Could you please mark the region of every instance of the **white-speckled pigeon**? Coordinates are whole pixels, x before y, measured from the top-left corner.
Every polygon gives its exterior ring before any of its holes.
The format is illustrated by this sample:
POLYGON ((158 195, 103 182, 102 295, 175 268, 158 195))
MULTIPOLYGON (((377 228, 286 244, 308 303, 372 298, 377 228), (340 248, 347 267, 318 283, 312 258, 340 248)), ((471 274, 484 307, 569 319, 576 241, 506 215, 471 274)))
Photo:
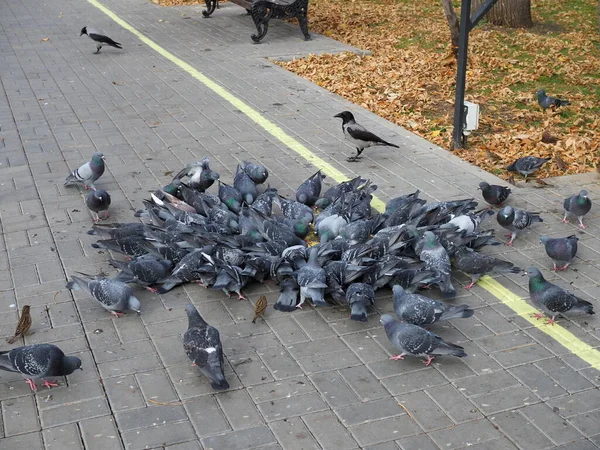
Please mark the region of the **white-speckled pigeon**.
POLYGON ((367 307, 375 304, 375 291, 371 285, 364 283, 354 283, 349 285, 346 292, 346 300, 351 309, 351 320, 367 322, 367 307))
POLYGON ((87 194, 85 199, 85 203, 89 210, 93 212, 96 216, 94 219, 95 222, 99 222, 100 218, 99 212, 104 211, 103 218, 104 219, 110 218, 110 214, 108 213, 108 209, 111 203, 111 198, 109 194, 104 190, 92 190, 87 194))
POLYGON ((183 336, 183 346, 186 354, 192 363, 200 369, 201 373, 205 375, 210 380, 212 388, 216 390, 224 390, 230 387, 224 376, 224 362, 223 351, 219 333, 215 327, 209 325, 201 316, 197 310, 191 303, 184 308, 188 317, 188 329, 183 336))
POLYGON ((449 257, 447 251, 439 242, 436 236, 430 231, 426 231, 421 239, 415 246, 415 250, 421 261, 425 263, 426 268, 435 272, 441 280, 437 283, 441 292, 448 297, 456 296, 456 291, 451 282, 451 266, 449 257))
POLYGON ((452 306, 436 300, 417 294, 410 293, 406 291, 399 285, 393 286, 393 301, 394 311, 400 320, 414 325, 423 326, 435 323, 435 322, 459 318, 467 318, 473 316, 474 311, 467 305, 452 306))
POLYGON ((392 345, 402 352, 398 355, 388 358, 394 360, 403 360, 406 355, 424 356, 428 359, 423 363, 428 366, 434 358, 434 355, 448 355, 460 357, 468 356, 462 347, 445 341, 439 336, 416 325, 396 321, 390 314, 385 314, 381 316, 380 323, 384 326, 386 334, 392 345))
POLYGON ((511 246, 517 235, 518 231, 522 230, 535 223, 544 222, 537 213, 533 213, 518 209, 515 209, 510 206, 505 206, 502 210, 498 211, 497 218, 497 222, 504 228, 512 232, 507 236, 511 239, 505 244, 511 246))
POLYGON ((315 246, 310 249, 310 255, 307 264, 300 269, 297 274, 297 282, 300 287, 300 301, 296 308, 301 308, 307 298, 310 298, 316 306, 328 306, 324 299, 324 292, 327 287, 326 280, 326 271, 319 265, 318 256, 318 247, 315 246))
POLYGON ((58 386, 58 383, 50 382, 45 378, 54 378, 69 375, 78 369, 81 369, 81 360, 73 356, 65 356, 62 350, 56 346, 51 344, 36 344, 15 348, 9 351, 0 351, 0 370, 19 373, 24 376, 32 391, 37 391, 37 386, 33 380, 38 379, 44 380, 43 385, 49 388, 54 386, 58 386))
POLYGON ((554 266, 552 270, 557 271, 566 270, 573 259, 576 255, 578 247, 577 243, 579 239, 574 235, 569 236, 565 238, 551 238, 544 235, 540 237, 540 241, 544 246, 547 254, 553 261, 554 266), (556 263, 564 265, 562 267, 558 267, 556 263))
POLYGON ((531 174, 543 166, 543 165, 552 158, 541 158, 535 157, 530 155, 525 157, 519 158, 506 168, 506 170, 520 173, 522 175, 527 179, 527 176, 531 174))
POLYGON ((182 169, 174 178, 174 180, 180 180, 185 177, 189 177, 188 186, 196 190, 203 192, 212 186, 213 183, 220 178, 220 174, 210 169, 209 158, 204 158, 203 160, 191 163, 182 169))
POLYGON ((519 273, 523 270, 510 262, 498 259, 491 256, 476 252, 469 248, 463 247, 454 254, 454 260, 456 268, 471 276, 471 283, 464 287, 470 290, 477 282, 481 276, 490 273, 496 273, 500 274, 511 273, 515 274, 519 273))
POLYGON ((481 190, 483 198, 488 204, 496 206, 502 206, 502 203, 507 200, 512 191, 510 188, 503 186, 495 185, 491 185, 485 182, 481 182, 478 189, 481 190))
POLYGON ((571 293, 556 285, 545 280, 538 268, 530 267, 526 271, 529 276, 529 291, 531 300, 534 305, 541 309, 543 313, 533 314, 536 318, 540 319, 544 317, 544 314, 551 317, 548 324, 554 324, 557 315, 570 311, 581 311, 590 315, 594 314, 592 303, 581 299, 571 293))
POLYGON ((152 287, 153 284, 160 283, 169 278, 171 274, 172 262, 158 257, 154 255, 148 254, 137 257, 128 262, 109 259, 108 263, 122 271, 119 274, 115 279, 126 283, 135 283, 145 287, 148 291, 157 292, 157 289, 152 287))
POLYGON ((103 153, 97 152, 93 154, 93 155, 91 160, 72 172, 66 179, 64 185, 67 186, 76 183, 83 184, 86 189, 95 189, 94 183, 101 177, 105 169, 104 157, 103 153))
POLYGON ((297 189, 295 194, 296 196, 296 200, 301 203, 311 207, 314 206, 319 197, 321 190, 322 184, 322 180, 327 177, 321 174, 321 171, 319 170, 300 185, 297 189))
POLYGON ((127 284, 120 281, 99 276, 94 277, 79 273, 86 278, 71 276, 72 280, 66 285, 67 289, 80 289, 86 291, 104 307, 104 308, 117 317, 123 316, 123 311, 128 309, 140 313, 141 307, 139 300, 133 294, 132 290, 127 284))
POLYGON ((581 190, 579 194, 574 195, 564 200, 563 206, 565 211, 564 217, 562 221, 564 223, 568 223, 567 217, 569 214, 577 217, 579 223, 579 227, 583 229, 588 228, 583 223, 583 217, 590 211, 591 207, 591 201, 588 197, 588 192, 585 190, 581 190))

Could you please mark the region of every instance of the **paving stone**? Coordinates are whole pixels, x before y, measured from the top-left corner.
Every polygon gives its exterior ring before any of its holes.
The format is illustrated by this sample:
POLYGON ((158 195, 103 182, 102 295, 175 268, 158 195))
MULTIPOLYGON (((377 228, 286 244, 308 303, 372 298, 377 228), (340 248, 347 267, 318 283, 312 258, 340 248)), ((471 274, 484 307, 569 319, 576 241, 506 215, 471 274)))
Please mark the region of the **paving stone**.
POLYGON ((513 368, 508 371, 522 383, 543 400, 564 395, 568 393, 548 376, 547 376, 538 368, 532 365, 526 365, 513 368))
POLYGON ((169 378, 164 370, 156 370, 154 371, 141 373, 136 375, 136 380, 139 387, 142 398, 146 399, 146 403, 159 402, 174 402, 178 400, 177 396, 169 378))
POLYGON ((455 384, 458 390, 468 397, 475 396, 518 385, 519 381, 512 376, 506 371, 498 371, 492 373, 464 379, 456 382, 455 384))
POLYGON ((507 412, 497 413, 489 419, 497 426, 515 443, 524 448, 533 449, 540 449, 551 448, 555 445, 534 427, 529 421, 525 420, 521 414, 517 411, 505 411, 507 412))
POLYGON ((423 392, 416 392, 412 393, 399 395, 397 398, 398 402, 404 406, 410 413, 412 417, 419 425, 423 430, 428 431, 444 428, 454 425, 448 416, 442 412, 438 406, 423 392))
POLYGON ((320 397, 318 393, 315 392, 306 394, 284 398, 261 403, 257 407, 267 422, 285 419, 318 411, 328 409, 327 405, 320 397))
POLYGON ((26 448, 29 450, 44 450, 41 433, 38 432, 34 433, 30 433, 13 436, 2 439, 2 444, 4 448, 11 449, 17 449, 26 448))
POLYGON ((167 446, 171 444, 180 443, 197 439, 190 422, 185 422, 171 423, 162 425, 154 426, 140 430, 133 430, 122 432, 122 438, 126 449, 151 448, 161 446, 167 446))
POLYGON ((359 366, 340 370, 339 373, 345 381, 363 402, 369 401, 374 399, 387 397, 389 394, 382 384, 373 375, 365 366, 359 366))
POLYGON ((231 430, 231 428, 214 396, 204 396, 192 399, 188 399, 184 405, 190 420, 195 429, 198 436, 203 437, 222 433, 231 430))
POLYGON ((303 371, 297 363, 283 347, 276 347, 274 348, 264 349, 258 352, 261 359, 262 359, 272 375, 277 380, 281 380, 287 378, 294 377, 303 374, 303 371))
POLYGON ((314 392, 315 389, 308 379, 304 377, 298 377, 296 378, 288 379, 249 387, 247 391, 255 403, 261 403, 309 393, 314 392))
POLYGON ((382 381, 383 385, 394 395, 398 395, 435 386, 443 385, 448 383, 447 380, 434 368, 432 367, 427 370, 410 373, 394 377, 387 378, 382 381))
POLYGON ((467 447, 496 439, 501 436, 495 427, 486 419, 481 419, 476 421, 460 424, 455 427, 444 430, 435 431, 429 434, 431 438, 440 448, 453 449, 467 447))
POLYGON ((47 450, 61 450, 66 448, 71 449, 83 449, 79 430, 76 424, 68 424, 70 425, 45 429, 42 434, 45 446, 47 450))
POLYGON ((244 385, 247 386, 273 381, 273 378, 265 365, 256 352, 250 352, 248 353, 240 354, 229 357, 229 359, 236 373, 244 385))
POLYGON ((471 445, 463 448, 482 450, 515 450, 518 448, 508 439, 502 436, 501 438, 471 445))
POLYGON ((426 435, 422 434, 405 438, 396 441, 397 445, 403 450, 437 450, 440 448, 426 435))
POLYGON ((364 403, 357 404, 337 409, 335 411, 343 424, 349 427, 373 420, 388 418, 406 414, 402 407, 398 405, 397 401, 391 398, 387 398, 364 403))
POLYGON ((38 420, 35 402, 32 396, 28 396, 1 401, 4 430, 6 437, 40 430, 40 426, 38 420))
POLYGON ((291 418, 290 419, 280 420, 270 423, 269 425, 278 442, 286 449, 309 450, 313 449, 317 450, 321 448, 305 425, 299 417, 291 418))
POLYGON ((356 357, 354 353, 349 350, 345 350, 339 352, 331 353, 303 358, 297 360, 298 364, 302 367, 305 372, 309 374, 357 366, 361 364, 360 360, 356 357))
POLYGON ((358 443, 362 446, 375 444, 388 441, 394 439, 398 439, 417 434, 421 432, 420 428, 406 414, 404 415, 370 422, 357 425, 350 429, 352 434, 358 443))
POLYGON ((590 436, 598 434, 598 429, 597 425, 600 417, 600 410, 596 410, 574 416, 568 419, 571 424, 577 429, 585 436, 590 436))
POLYGON ((312 434, 323 449, 332 450, 346 450, 358 448, 357 444, 347 431, 345 427, 340 423, 338 418, 330 411, 322 412, 301 416, 304 422, 312 434))
POLYGON ((570 425, 567 420, 563 419, 548 406, 544 404, 536 404, 520 409, 519 412, 523 415, 535 426, 554 442, 554 444, 559 445, 574 441, 580 438, 581 434, 570 425))
POLYGON ((558 408, 558 413, 561 417, 568 418, 580 414, 595 410, 600 403, 600 391, 596 389, 592 389, 578 393, 565 397, 550 400, 546 403, 553 408, 558 408))
POLYGON ((532 404, 538 403, 539 399, 535 396, 527 389, 521 386, 519 386, 503 391, 499 391, 469 399, 486 415, 517 408, 518 408, 532 404))
POLYGON ((271 431, 268 427, 263 425, 258 427, 228 433, 201 439, 201 443, 205 448, 241 450, 256 448, 277 442, 271 431))
POLYGON ((97 399, 84 400, 69 404, 69 403, 62 405, 59 407, 40 412, 40 420, 43 428, 51 427, 106 415, 110 412, 106 399, 102 398, 95 398, 97 399))
POLYGON ((256 427, 264 424, 262 418, 258 412, 252 400, 245 391, 241 390, 235 391, 227 391, 220 394, 217 398, 220 405, 228 421, 234 430, 237 430, 256 427))
POLYGON ((96 449, 119 450, 123 448, 121 441, 112 416, 104 416, 79 422, 79 427, 81 431, 81 435, 86 449, 96 449))
POLYGON ((441 409, 442 411, 456 423, 468 422, 473 420, 482 418, 482 415, 454 386, 448 385, 441 386, 430 388, 425 391, 441 409))

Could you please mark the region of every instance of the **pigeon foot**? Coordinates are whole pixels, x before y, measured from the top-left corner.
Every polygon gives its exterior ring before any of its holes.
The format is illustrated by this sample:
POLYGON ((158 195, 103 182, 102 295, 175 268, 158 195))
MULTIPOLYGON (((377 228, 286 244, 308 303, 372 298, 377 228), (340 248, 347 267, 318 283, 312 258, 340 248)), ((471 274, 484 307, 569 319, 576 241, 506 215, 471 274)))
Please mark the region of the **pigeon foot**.
POLYGON ((583 229, 587 229, 589 227, 587 226, 582 223, 580 223, 579 226, 579 228, 583 229))
POLYGON ((539 320, 545 317, 546 316, 542 313, 535 313, 531 315, 531 317, 535 317, 538 321, 539 320))
POLYGON ((28 384, 30 388, 33 392, 36 392, 37 390, 37 386, 33 380, 26 378, 25 380, 28 384))
POLYGON ((118 318, 119 318, 125 315, 124 313, 115 311, 111 311, 111 314, 117 317, 118 318))
POLYGON ((546 324, 549 325, 553 326, 553 325, 558 322, 555 319, 555 317, 553 317, 547 321, 546 324))
POLYGON ((394 356, 390 356, 389 359, 392 360, 396 361, 399 360, 404 360, 404 355, 402 354, 401 354, 394 356))
POLYGON ((155 293, 159 290, 158 289, 148 286, 147 285, 146 289, 151 292, 155 293))
POLYGON ((429 355, 428 354, 426 362, 425 360, 424 363, 425 366, 429 366, 433 360, 434 358, 433 356, 429 355))
POLYGON ((569 221, 565 218, 564 218, 560 221, 563 223, 569 223, 569 221))
POLYGON ((54 382, 50 382, 46 380, 44 380, 43 385, 49 389, 52 387, 56 387, 61 386, 58 383, 54 382))
POLYGON ((465 286, 465 289, 469 290, 477 284, 476 282, 471 282, 471 283, 465 286))

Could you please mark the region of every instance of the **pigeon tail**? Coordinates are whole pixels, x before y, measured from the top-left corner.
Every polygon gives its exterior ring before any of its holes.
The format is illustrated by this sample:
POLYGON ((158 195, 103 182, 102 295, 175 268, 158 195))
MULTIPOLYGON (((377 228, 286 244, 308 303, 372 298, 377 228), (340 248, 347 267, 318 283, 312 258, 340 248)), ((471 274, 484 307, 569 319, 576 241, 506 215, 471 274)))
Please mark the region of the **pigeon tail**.
POLYGON ((13 366, 13 365, 8 356, 9 351, 0 351, 0 370, 3 370, 11 372, 17 372, 13 366))
POLYGON ((457 306, 453 306, 448 308, 442 315, 439 320, 448 320, 456 318, 468 318, 473 316, 474 310, 470 309, 468 305, 461 305, 457 306))
POLYGON ((363 302, 356 302, 351 305, 351 314, 350 319, 356 321, 367 322, 367 313, 365 305, 363 302))
POLYGON ((578 298, 578 299, 577 303, 573 306, 572 310, 577 311, 582 311, 590 315, 594 315, 595 313, 593 310, 593 304, 587 301, 578 298))
POLYGON ((449 355, 459 357, 466 357, 467 355, 463 347, 442 340, 438 346, 432 354, 441 355, 449 355))

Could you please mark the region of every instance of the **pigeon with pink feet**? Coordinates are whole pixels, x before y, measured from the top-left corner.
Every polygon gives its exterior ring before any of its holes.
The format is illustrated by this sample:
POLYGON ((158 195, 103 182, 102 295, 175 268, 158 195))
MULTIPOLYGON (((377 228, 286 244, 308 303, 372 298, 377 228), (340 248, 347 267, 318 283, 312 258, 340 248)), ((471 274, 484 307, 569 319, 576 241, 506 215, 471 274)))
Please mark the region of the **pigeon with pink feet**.
POLYGON ((497 222, 504 228, 511 232, 510 239, 505 245, 512 245, 514 240, 516 237, 518 232, 527 228, 531 225, 538 222, 543 222, 538 213, 534 213, 506 206, 502 210, 498 211, 497 218, 497 222))
POLYGON ((104 156, 103 153, 97 152, 93 154, 93 155, 91 160, 73 171, 65 180, 64 186, 68 186, 74 184, 82 184, 87 189, 95 189, 94 183, 101 177, 105 170, 104 156))
POLYGON ((73 356, 66 356, 61 349, 54 345, 50 344, 37 344, 15 348, 9 351, 0 351, 0 370, 19 373, 24 376, 32 391, 37 391, 37 386, 34 379, 43 379, 43 385, 49 388, 60 385, 57 383, 46 380, 46 378, 54 378, 69 375, 78 369, 81 369, 81 360, 73 356))
POLYGON ((471 276, 471 283, 464 287, 470 289, 477 284, 480 277, 489 273, 506 274, 510 273, 517 274, 523 270, 510 262, 495 258, 491 256, 476 252, 470 248, 462 247, 454 255, 454 264, 457 269, 471 276))
POLYGON ((108 219, 110 216, 108 209, 111 203, 111 198, 109 194, 104 190, 91 190, 85 198, 85 204, 91 212, 95 214, 94 222, 98 222, 100 219, 100 214, 102 211, 102 219, 108 219))
POLYGON ((576 216, 579 222, 579 227, 583 229, 588 228, 583 223, 583 218, 591 209, 591 201, 588 197, 588 192, 585 190, 581 190, 579 194, 574 195, 564 200, 563 206, 565 211, 564 217, 562 221, 564 223, 568 223, 567 217, 570 215, 576 216))
POLYGON ((390 314, 383 314, 380 319, 380 323, 384 326, 386 334, 393 346, 402 352, 395 356, 389 358, 393 360, 403 360, 406 355, 423 356, 427 358, 424 363, 427 367, 436 355, 449 355, 459 357, 466 357, 463 347, 450 343, 444 340, 439 336, 419 326, 403 322, 398 322, 390 314))
POLYGON ((576 255, 578 248, 577 243, 579 239, 574 235, 569 236, 565 238, 552 238, 544 235, 540 237, 540 241, 544 246, 547 254, 553 261, 554 266, 553 271, 562 271, 567 269, 569 265, 576 255))
POLYGON ((126 283, 135 283, 144 287, 153 293, 158 290, 151 285, 160 284, 167 281, 171 275, 172 262, 154 255, 148 254, 134 258, 130 261, 121 261, 110 259, 108 263, 122 271, 119 274, 115 279, 126 283))

